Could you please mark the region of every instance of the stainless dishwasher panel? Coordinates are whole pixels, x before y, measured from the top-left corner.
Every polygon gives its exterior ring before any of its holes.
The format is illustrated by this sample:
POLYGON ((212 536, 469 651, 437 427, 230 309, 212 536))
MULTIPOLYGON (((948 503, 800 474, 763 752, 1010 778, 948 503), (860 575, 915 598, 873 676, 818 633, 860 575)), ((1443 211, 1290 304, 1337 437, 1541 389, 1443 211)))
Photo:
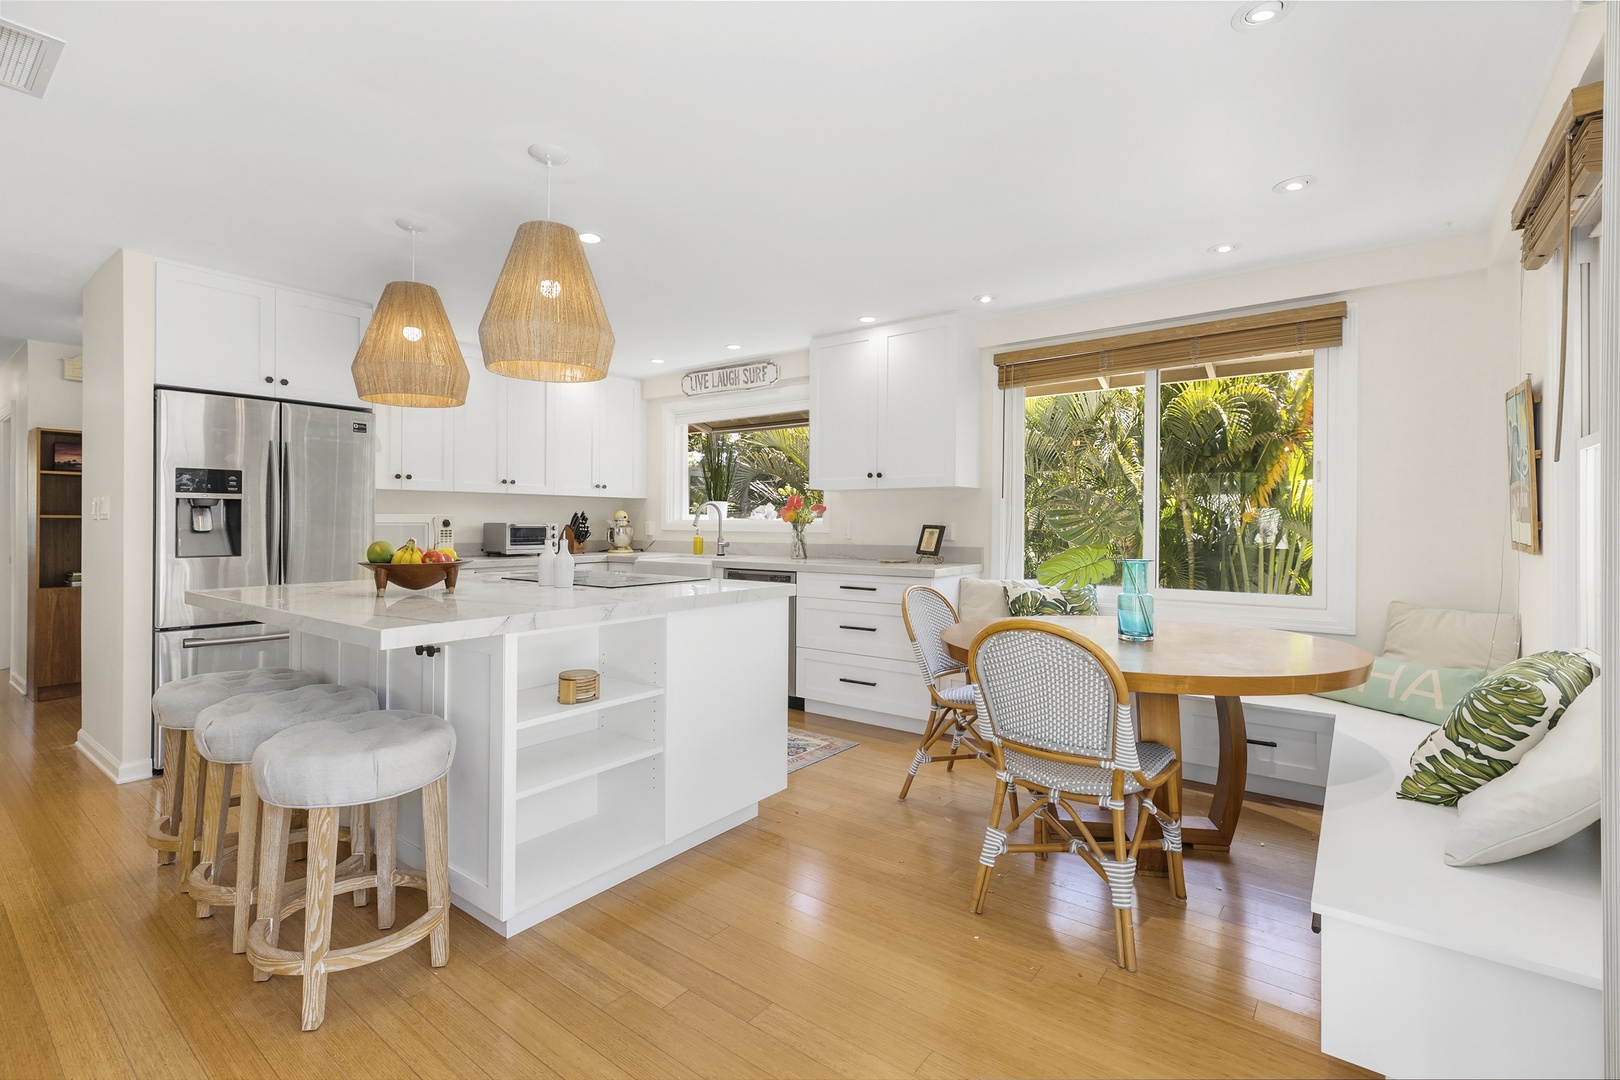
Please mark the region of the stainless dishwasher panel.
MULTIPOLYGON (((204 673, 290 666, 289 633, 282 628, 254 623, 161 631, 154 635, 153 690, 174 680, 204 673)), ((163 767, 163 745, 154 717, 153 734, 153 763, 155 771, 163 767)))
MULTIPOLYGON (((788 691, 791 707, 802 708, 802 700, 796 691, 796 659, 797 597, 789 597, 788 612, 788 691)), ((759 582, 797 584, 797 572, 723 568, 723 580, 753 581, 759 582)))

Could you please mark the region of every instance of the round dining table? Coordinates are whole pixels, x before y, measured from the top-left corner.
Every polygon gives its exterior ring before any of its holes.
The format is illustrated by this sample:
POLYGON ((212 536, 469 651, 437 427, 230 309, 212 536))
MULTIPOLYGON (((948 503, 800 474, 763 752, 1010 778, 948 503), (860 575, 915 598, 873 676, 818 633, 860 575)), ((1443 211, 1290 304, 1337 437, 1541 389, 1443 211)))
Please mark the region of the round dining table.
MULTIPOLYGON (((1241 813, 1247 775, 1248 742, 1242 704, 1242 697, 1314 693, 1358 686, 1369 676, 1373 659, 1369 653, 1349 643, 1306 634, 1226 624, 1185 621, 1158 621, 1153 640, 1139 643, 1121 640, 1113 616, 1069 616, 1040 618, 1077 633, 1101 647, 1119 665, 1134 700, 1140 739, 1169 746, 1182 761, 1180 695, 1208 695, 1214 699, 1218 723, 1219 763, 1209 817, 1183 816, 1183 842, 1192 848, 1229 851, 1241 813)), ((960 622, 942 633, 946 651, 956 660, 967 665, 973 640, 994 621, 960 622)), ((1150 850, 1144 845, 1142 869, 1150 869, 1150 850)), ((1151 816, 1144 815, 1147 828, 1157 828, 1151 816)))

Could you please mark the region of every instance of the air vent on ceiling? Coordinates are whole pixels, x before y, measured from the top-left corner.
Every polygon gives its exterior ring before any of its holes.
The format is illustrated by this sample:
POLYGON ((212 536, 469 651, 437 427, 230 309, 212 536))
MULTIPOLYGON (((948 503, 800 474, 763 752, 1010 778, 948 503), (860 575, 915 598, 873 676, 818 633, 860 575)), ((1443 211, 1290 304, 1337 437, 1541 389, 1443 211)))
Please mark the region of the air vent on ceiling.
POLYGON ((63 41, 0 18, 0 85, 38 97, 42 96, 64 46, 63 41))

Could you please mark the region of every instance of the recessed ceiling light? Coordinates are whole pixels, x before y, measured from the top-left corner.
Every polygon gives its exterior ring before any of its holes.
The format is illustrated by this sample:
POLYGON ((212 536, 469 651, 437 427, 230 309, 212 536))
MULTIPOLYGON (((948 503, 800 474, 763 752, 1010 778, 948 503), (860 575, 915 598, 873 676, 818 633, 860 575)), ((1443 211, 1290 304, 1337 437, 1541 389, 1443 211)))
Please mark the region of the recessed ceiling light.
POLYGON ((742 346, 739 344, 726 344, 726 349, 735 351, 736 350, 741 350, 742 346))
POLYGON ((1274 24, 1286 15, 1292 6, 1287 0, 1254 0, 1239 7, 1232 17, 1231 24, 1235 30, 1250 31, 1274 24))
POLYGON ((650 362, 654 364, 661 364, 665 362, 662 358, 658 358, 654 357, 656 358, 651 358, 650 362))
POLYGON ((591 244, 601 243, 601 238, 598 234, 590 233, 580 233, 579 238, 582 243, 591 244))
POLYGON ((1238 243, 1233 242, 1213 245, 1207 249, 1210 253, 1219 254, 1226 254, 1234 251, 1242 246, 1238 243))
POLYGON ((858 318, 859 323, 872 323, 876 321, 876 316, 865 315, 858 318))
POLYGON ((1275 184, 1272 189, 1275 193, 1291 193, 1303 190, 1317 182, 1317 177, 1310 175, 1301 175, 1288 178, 1275 184))
POLYGON ((996 298, 996 296, 992 294, 981 294, 974 297, 974 300, 982 304, 987 304, 993 302, 996 298))

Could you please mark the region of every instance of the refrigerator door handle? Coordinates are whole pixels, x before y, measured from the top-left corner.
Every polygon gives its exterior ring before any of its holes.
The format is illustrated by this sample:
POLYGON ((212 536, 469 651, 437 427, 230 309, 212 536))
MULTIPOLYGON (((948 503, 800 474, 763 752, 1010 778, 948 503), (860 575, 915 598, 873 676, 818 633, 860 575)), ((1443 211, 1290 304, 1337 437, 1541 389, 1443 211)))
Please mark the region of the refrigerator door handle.
POLYGON ((266 583, 276 583, 281 562, 280 541, 280 504, 277 477, 277 442, 273 439, 268 443, 267 478, 265 492, 266 572, 265 577, 266 583))
POLYGON ((280 476, 281 498, 280 527, 281 531, 280 540, 281 555, 276 584, 286 584, 288 580, 289 550, 290 538, 289 534, 290 500, 291 479, 287 443, 283 442, 281 448, 281 469, 280 476))
POLYGON ((268 634, 242 637, 216 638, 189 637, 182 639, 182 648, 187 650, 201 648, 233 646, 289 640, 290 632, 268 634))

